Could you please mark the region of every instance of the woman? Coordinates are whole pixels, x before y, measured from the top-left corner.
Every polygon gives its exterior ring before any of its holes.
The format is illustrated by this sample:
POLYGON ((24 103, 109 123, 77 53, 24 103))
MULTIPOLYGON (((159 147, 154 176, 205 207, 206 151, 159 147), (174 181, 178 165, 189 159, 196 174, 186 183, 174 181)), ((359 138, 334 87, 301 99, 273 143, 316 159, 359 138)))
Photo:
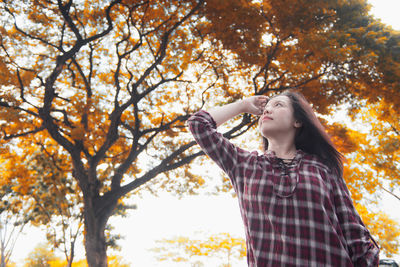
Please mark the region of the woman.
POLYGON ((255 96, 220 107, 213 108, 207 112, 202 110, 193 115, 187 122, 195 139, 205 153, 219 165, 229 177, 237 194, 241 213, 245 228, 247 248, 247 260, 249 266, 378 266, 378 258, 379 250, 354 207, 348 190, 342 177, 343 167, 341 154, 336 150, 308 103, 300 93, 289 91, 269 99, 265 96, 255 96), (264 139, 265 151, 261 156, 256 152, 249 152, 235 146, 222 136, 215 128, 241 113, 248 113, 259 116, 259 130, 264 139))

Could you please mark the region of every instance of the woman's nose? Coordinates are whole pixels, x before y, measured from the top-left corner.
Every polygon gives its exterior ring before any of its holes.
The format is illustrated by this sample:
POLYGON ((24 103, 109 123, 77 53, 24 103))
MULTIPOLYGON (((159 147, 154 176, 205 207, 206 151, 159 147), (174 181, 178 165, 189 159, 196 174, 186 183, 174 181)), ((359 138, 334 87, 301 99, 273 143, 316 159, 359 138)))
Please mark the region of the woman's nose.
POLYGON ((264 112, 263 110, 263 115, 268 114, 270 114, 270 108, 269 107, 265 107, 264 112))

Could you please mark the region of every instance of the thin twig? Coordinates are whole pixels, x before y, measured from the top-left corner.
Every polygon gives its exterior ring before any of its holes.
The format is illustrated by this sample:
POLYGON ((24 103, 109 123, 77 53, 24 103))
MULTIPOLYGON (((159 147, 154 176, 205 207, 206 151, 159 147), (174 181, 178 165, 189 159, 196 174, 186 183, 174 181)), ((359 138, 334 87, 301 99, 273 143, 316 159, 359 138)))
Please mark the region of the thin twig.
POLYGON ((382 189, 391 195, 399 200, 400 200, 400 197, 396 195, 392 192, 386 189, 382 186, 381 187, 382 189))

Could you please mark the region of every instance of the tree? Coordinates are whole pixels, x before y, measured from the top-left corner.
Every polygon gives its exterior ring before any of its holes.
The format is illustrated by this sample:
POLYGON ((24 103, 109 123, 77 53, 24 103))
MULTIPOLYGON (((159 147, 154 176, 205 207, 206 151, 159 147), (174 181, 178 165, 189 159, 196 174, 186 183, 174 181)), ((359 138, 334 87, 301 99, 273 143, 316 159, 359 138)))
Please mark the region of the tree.
POLYGON ((36 211, 36 217, 32 218, 32 224, 47 224, 47 230, 46 237, 49 243, 53 245, 53 249, 61 249, 68 263, 67 266, 71 267, 75 254, 75 245, 78 237, 82 235, 82 223, 83 219, 81 203, 83 198, 77 193, 76 184, 70 176, 65 172, 65 167, 62 169, 62 162, 41 152, 31 154, 25 165, 28 171, 33 171, 34 182, 29 184, 28 191, 24 196, 31 199, 33 204, 31 207, 36 211))
MULTIPOLYGON (((70 170, 79 185, 83 200, 87 259, 90 266, 106 266, 106 240, 104 232, 107 221, 119 203, 119 199, 163 171, 174 169, 190 161, 191 156, 180 160, 176 157, 193 145, 186 145, 161 159, 146 172, 141 173, 138 156, 145 150, 151 151, 151 144, 160 132, 170 139, 181 126, 186 116, 171 114, 162 117, 158 112, 154 117, 147 109, 152 102, 169 100, 151 93, 163 88, 164 84, 179 81, 183 71, 174 61, 188 58, 193 61, 191 43, 185 40, 185 30, 177 31, 178 27, 188 27, 201 3, 170 3, 170 8, 164 9, 165 2, 153 2, 133 3, 117 1, 83 6, 72 2, 56 3, 32 1, 25 4, 21 2, 3 3, 2 15, 15 20, 13 28, 2 27, 3 69, 5 74, 1 97, 2 119, 6 119, 8 126, 2 125, 3 140, 21 137, 17 145, 33 148, 32 144, 40 143, 45 153, 63 159, 62 163, 71 162, 70 170), (39 46, 31 52, 32 61, 20 63, 11 46, 19 37, 25 40, 19 48, 21 52, 37 41, 39 46), (100 58, 113 52, 107 48, 114 39, 115 54, 109 58, 110 65, 105 64, 98 69, 100 58), (173 44, 183 51, 176 56, 165 52, 172 36, 177 41, 169 45, 168 49, 174 49, 173 44), (125 173, 138 177, 134 181, 122 186, 125 173), (30 24, 21 26, 17 17, 25 13, 30 24), (47 140, 54 140, 64 151, 53 150, 47 140), (43 21, 55 28, 51 31, 40 29, 43 21), (115 89, 114 96, 110 98, 106 88, 110 86, 115 89), (159 25, 152 17, 164 18, 159 25), (22 95, 14 95, 18 87, 22 95), (92 25, 92 29, 86 29, 85 25, 92 25), (107 74, 114 72, 113 77, 107 74)), ((13 173, 6 182, 19 179, 29 183, 24 173, 13 173)), ((32 150, 25 149, 20 154, 27 156, 32 150)), ((21 185, 21 191, 27 187, 21 185)), ((172 104, 167 102, 165 107, 172 104)))
POLYGON ((75 243, 78 237, 82 233, 81 228, 83 218, 81 210, 79 207, 81 198, 75 191, 72 178, 67 176, 61 165, 55 162, 61 162, 55 158, 42 153, 40 149, 23 158, 16 155, 9 157, 12 152, 8 154, 4 148, 3 152, 5 152, 1 158, 3 162, 1 169, 5 180, 11 180, 14 173, 9 171, 9 169, 19 165, 20 167, 17 172, 26 174, 18 177, 13 181, 12 186, 7 183, 3 187, 4 191, 7 195, 2 198, 3 202, 8 205, 3 205, 4 211, 9 217, 21 221, 17 224, 21 225, 21 232, 24 225, 28 223, 35 225, 43 224, 47 225, 47 239, 53 244, 54 248, 62 248, 64 254, 70 266, 73 260, 75 243), (27 183, 23 178, 27 180, 32 179, 27 183), (15 164, 17 158, 19 162, 15 164))
MULTIPOLYGON (((2 206, 1 213, 5 225, 20 230, 18 231, 12 231, 8 236, 8 245, 11 249, 18 235, 23 229, 26 223, 30 223, 35 226, 42 224, 47 226, 46 238, 53 247, 53 249, 60 249, 64 255, 68 266, 71 266, 75 255, 75 246, 78 238, 82 237, 82 226, 83 218, 81 204, 81 196, 77 194, 76 185, 71 176, 70 178, 62 168, 62 163, 54 157, 41 153, 40 150, 31 153, 27 159, 20 159, 21 163, 21 167, 25 173, 30 173, 24 177, 34 177, 27 185, 24 180, 13 183, 13 187, 23 187, 23 190, 12 190, 12 186, 8 185, 3 186, 2 206), (14 242, 10 242, 12 237, 14 242)), ((117 241, 120 237, 110 233, 112 226, 108 225, 106 229, 108 246, 112 248, 118 248, 117 241)), ((7 180, 7 174, 14 174, 8 171, 15 162, 0 157, 3 161, 2 172, 7 180)), ((127 210, 137 208, 134 206, 129 206, 119 203, 116 209, 116 215, 124 216, 127 210)), ((5 246, 6 243, 6 232, 5 230, 2 241, 5 246)))
MULTIPOLYGON (((400 195, 393 194, 400 189, 400 165, 398 164, 400 157, 400 126, 396 114, 397 107, 381 99, 379 103, 366 105, 362 107, 358 108, 358 112, 353 111, 353 120, 357 123, 363 121, 367 126, 363 134, 354 135, 355 142, 358 144, 357 149, 357 153, 353 154, 352 162, 356 164, 359 169, 364 169, 364 173, 368 172, 370 177, 375 178, 367 180, 359 179, 364 175, 359 171, 352 170, 348 176, 353 177, 358 181, 354 186, 364 188, 371 192, 375 191, 379 192, 383 191, 389 193, 400 201, 400 195)), ((378 206, 376 214, 370 214, 365 207, 357 207, 360 213, 372 232, 379 236, 381 246, 387 256, 390 257, 396 254, 400 245, 400 230, 394 221, 388 215, 380 213, 378 206)))
MULTIPOLYGON (((386 52, 372 54, 378 48, 364 43, 366 30, 360 23, 371 25, 374 21, 368 16, 366 1, 343 1, 282 1, 164 0, 160 1, 146 0, 72 1, 16 0, 3 2, 0 11, 1 22, 0 31, 0 119, 1 145, 7 146, 4 156, 11 161, 2 183, 16 183, 14 190, 25 196, 37 177, 22 165, 34 151, 40 151, 50 159, 56 159, 55 166, 73 178, 71 186, 76 196, 80 196, 84 219, 85 247, 89 266, 107 266, 107 243, 105 231, 108 220, 125 197, 145 186, 154 191, 155 184, 169 191, 194 193, 206 181, 192 173, 188 163, 204 153, 198 150, 185 129, 184 122, 196 110, 204 106, 233 101, 241 97, 256 94, 269 94, 291 88, 298 88, 312 101, 319 112, 325 114, 336 104, 353 98, 374 100, 371 96, 395 94, 396 82, 387 75, 399 60, 395 59, 385 66, 386 52), (377 83, 383 86, 381 91, 376 90, 377 83)), ((234 128, 224 134, 229 138, 239 136, 256 124, 257 118, 245 115, 233 121, 234 128)), ((390 39, 392 48, 398 43, 398 39, 390 39)))
POLYGON ((56 258, 53 251, 50 250, 47 244, 39 244, 28 256, 25 260, 25 262, 24 266, 27 267, 51 267, 50 262, 55 260, 56 258))
POLYGON ((14 202, 13 193, 10 186, 4 186, 0 188, 0 252, 0 267, 5 267, 11 265, 11 259, 12 253, 14 249, 15 244, 18 238, 26 224, 29 220, 29 212, 27 215, 24 210, 21 210, 15 207, 16 206, 21 205, 21 201, 14 202))
POLYGON ((159 255, 157 258, 161 261, 170 260, 177 262, 188 262, 192 260, 194 256, 207 257, 214 257, 216 256, 222 258, 224 263, 223 266, 231 266, 232 257, 235 257, 239 259, 244 259, 246 255, 246 245, 244 239, 231 236, 229 233, 221 233, 216 235, 212 235, 203 240, 195 240, 185 237, 178 237, 171 239, 164 239, 157 242, 161 244, 161 246, 151 250, 159 255))
POLYGON ((387 185, 381 183, 380 185, 386 187, 390 190, 396 189, 400 189, 400 167, 398 163, 400 160, 400 124, 397 118, 398 106, 382 100, 375 104, 366 105, 365 107, 360 107, 353 117, 355 121, 361 120, 365 122, 369 125, 368 134, 369 140, 369 145, 364 146, 360 152, 360 162, 367 165, 376 172, 376 174, 381 178, 380 181, 386 181, 387 185))
MULTIPOLYGON (((62 267, 66 266, 81 267, 88 267, 86 260, 80 260, 75 263, 71 264, 68 260, 66 261, 59 258, 55 254, 49 247, 50 244, 39 244, 28 256, 25 260, 24 267, 62 267)), ((123 262, 121 256, 111 255, 108 260, 108 265, 111 267, 128 267, 129 265, 123 262)))

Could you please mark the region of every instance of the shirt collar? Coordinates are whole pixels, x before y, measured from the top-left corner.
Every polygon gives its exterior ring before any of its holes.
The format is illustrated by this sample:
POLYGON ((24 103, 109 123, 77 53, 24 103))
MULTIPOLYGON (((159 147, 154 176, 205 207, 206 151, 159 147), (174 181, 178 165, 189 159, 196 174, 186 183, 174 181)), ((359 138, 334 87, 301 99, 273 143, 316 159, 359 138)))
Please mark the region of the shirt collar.
MULTIPOLYGON (((277 154, 273 151, 268 150, 264 152, 264 154, 269 162, 275 167, 279 166, 280 160, 276 155, 277 154)), ((296 152, 296 154, 293 160, 293 165, 297 166, 303 158, 305 154, 306 153, 299 149, 297 149, 296 152)))
POLYGON ((299 181, 299 170, 301 161, 306 153, 298 149, 291 165, 286 167, 289 169, 286 169, 287 173, 285 175, 282 164, 282 160, 279 159, 273 151, 267 151, 264 153, 266 157, 267 161, 271 162, 272 170, 272 175, 271 179, 273 183, 273 193, 282 198, 286 198, 291 197, 295 194, 299 181))

